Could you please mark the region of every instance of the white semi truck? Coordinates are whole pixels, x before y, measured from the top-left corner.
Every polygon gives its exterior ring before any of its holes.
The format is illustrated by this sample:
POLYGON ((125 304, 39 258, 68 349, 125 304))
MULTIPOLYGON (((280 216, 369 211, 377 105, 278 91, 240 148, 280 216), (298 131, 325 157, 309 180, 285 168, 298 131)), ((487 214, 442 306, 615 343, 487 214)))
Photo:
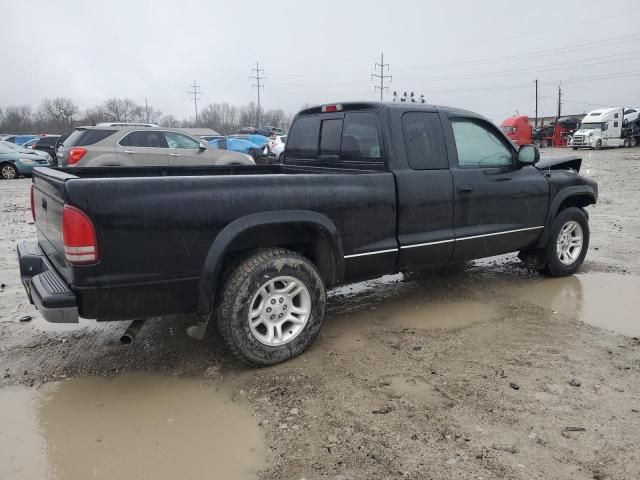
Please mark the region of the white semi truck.
POLYGON ((583 118, 578 130, 574 134, 569 145, 575 150, 582 148, 592 148, 599 149, 609 147, 633 147, 640 144, 640 120, 639 115, 640 109, 619 107, 600 109, 591 111, 583 118))

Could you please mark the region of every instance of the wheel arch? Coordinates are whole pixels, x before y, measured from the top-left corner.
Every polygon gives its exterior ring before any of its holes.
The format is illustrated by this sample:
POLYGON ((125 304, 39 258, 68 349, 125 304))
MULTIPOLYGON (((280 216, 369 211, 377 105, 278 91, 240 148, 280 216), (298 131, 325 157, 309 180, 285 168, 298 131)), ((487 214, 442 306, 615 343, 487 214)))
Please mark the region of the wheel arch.
POLYGON ((551 228, 555 219, 560 212, 565 209, 571 207, 583 208, 589 205, 595 204, 597 199, 597 194, 594 189, 588 186, 577 186, 575 187, 569 187, 561 191, 553 200, 550 206, 549 211, 545 223, 545 227, 542 235, 538 243, 537 248, 541 248, 546 246, 551 228))
POLYGON ((316 265, 325 284, 329 287, 341 282, 344 275, 344 260, 342 244, 337 228, 329 218, 317 212, 298 210, 252 213, 235 220, 226 226, 215 238, 206 257, 199 286, 198 314, 205 315, 212 311, 213 299, 218 285, 218 281, 225 268, 248 251, 270 247, 285 247, 302 254, 308 258, 316 265))

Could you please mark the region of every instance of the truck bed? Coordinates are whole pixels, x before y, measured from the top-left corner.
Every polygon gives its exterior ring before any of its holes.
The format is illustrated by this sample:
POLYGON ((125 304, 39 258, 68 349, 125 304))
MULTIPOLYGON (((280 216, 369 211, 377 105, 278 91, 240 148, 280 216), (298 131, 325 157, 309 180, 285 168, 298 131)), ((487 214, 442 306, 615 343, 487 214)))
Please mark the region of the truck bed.
MULTIPOLYGON (((54 269, 77 295, 80 317, 104 320, 128 318, 195 311, 198 297, 198 287, 204 266, 214 241, 225 236, 231 224, 260 217, 259 225, 268 225, 275 212, 282 218, 297 217, 302 224, 321 217, 339 233, 344 255, 354 255, 372 250, 396 248, 396 191, 393 173, 383 170, 287 165, 268 166, 99 168, 39 168, 34 171, 34 202, 38 242, 54 269), (100 256, 99 263, 81 266, 70 266, 65 259, 61 229, 63 205, 74 206, 86 214, 95 226, 100 256)), ((252 238, 260 238, 263 245, 275 242, 293 245, 301 242, 308 233, 302 228, 284 238, 270 238, 263 228, 255 231, 252 238)), ((355 273, 366 275, 368 268, 381 268, 366 257, 357 257, 346 266, 345 277, 355 273)), ((244 238, 232 241, 229 248, 241 250, 244 238)), ((388 270, 393 270, 395 256, 388 256, 388 270)))

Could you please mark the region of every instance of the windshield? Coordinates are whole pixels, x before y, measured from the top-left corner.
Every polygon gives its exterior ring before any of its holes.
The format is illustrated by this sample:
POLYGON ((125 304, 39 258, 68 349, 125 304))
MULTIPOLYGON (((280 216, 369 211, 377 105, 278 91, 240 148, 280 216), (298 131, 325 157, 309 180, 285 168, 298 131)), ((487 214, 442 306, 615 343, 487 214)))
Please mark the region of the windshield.
POLYGON ((596 123, 583 123, 580 125, 580 129, 587 130, 601 130, 602 123, 598 122, 596 123))

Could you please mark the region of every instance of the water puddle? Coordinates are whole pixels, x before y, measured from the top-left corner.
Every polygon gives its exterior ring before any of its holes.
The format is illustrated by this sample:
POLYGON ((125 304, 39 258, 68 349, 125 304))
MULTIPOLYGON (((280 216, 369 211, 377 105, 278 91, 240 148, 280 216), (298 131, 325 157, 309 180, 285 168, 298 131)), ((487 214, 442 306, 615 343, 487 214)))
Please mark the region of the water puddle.
POLYGON ((367 333, 375 330, 379 331, 386 328, 404 328, 420 330, 447 329, 460 329, 500 317, 498 309, 493 305, 474 300, 462 299, 425 298, 424 290, 421 295, 412 294, 404 298, 382 301, 376 300, 373 305, 366 302, 356 311, 329 315, 323 329, 323 335, 331 343, 331 348, 340 351, 353 351, 368 346, 367 333))
POLYGON ((250 410, 231 400, 230 389, 194 379, 180 379, 157 375, 138 373, 109 378, 93 377, 74 379, 47 385, 40 389, 8 388, 0 391, 0 409, 2 416, 0 427, 0 478, 13 480, 32 479, 64 480, 107 479, 206 479, 213 478, 256 479, 257 471, 265 466, 266 450, 263 437, 250 410))
POLYGON ((506 291, 517 295, 540 306, 561 314, 570 316, 574 315, 583 322, 629 336, 640 336, 640 315, 638 311, 638 296, 640 292, 640 277, 627 275, 604 273, 593 273, 554 279, 544 278, 515 285, 502 286, 506 291))

